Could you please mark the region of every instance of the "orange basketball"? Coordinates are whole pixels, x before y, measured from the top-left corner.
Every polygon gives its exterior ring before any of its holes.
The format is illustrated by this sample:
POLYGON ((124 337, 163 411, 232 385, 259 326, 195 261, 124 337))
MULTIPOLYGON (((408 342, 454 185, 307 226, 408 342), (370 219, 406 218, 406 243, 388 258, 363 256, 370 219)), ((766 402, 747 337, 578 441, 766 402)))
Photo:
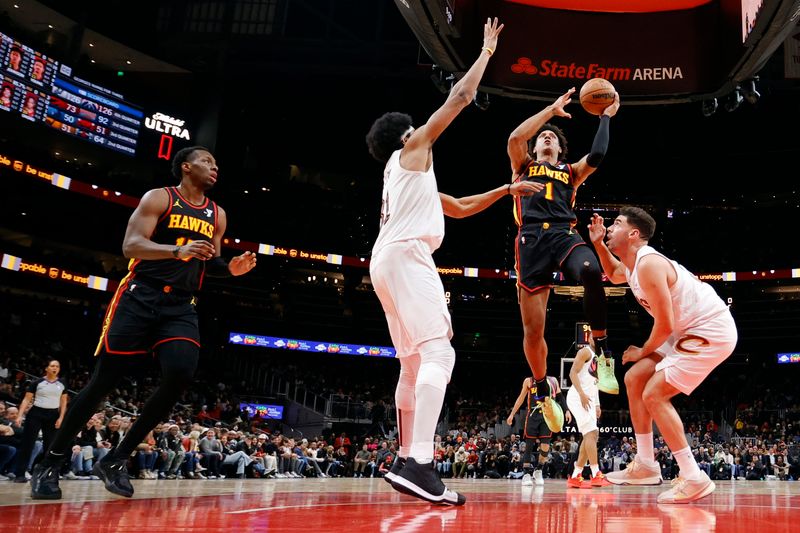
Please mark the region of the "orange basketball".
POLYGON ((604 109, 614 102, 615 94, 615 88, 609 81, 603 78, 593 78, 586 81, 580 89, 579 100, 583 108, 589 113, 595 115, 601 115, 604 109))

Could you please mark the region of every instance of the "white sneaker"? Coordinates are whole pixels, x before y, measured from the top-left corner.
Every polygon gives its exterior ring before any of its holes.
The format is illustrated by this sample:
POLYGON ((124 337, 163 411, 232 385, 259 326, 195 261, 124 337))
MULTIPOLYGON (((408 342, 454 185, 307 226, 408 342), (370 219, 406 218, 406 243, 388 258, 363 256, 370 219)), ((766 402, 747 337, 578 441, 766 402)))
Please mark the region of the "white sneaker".
POLYGON ((522 482, 521 480, 523 486, 532 486, 533 484, 533 480, 531 475, 527 473, 521 478, 522 482))
POLYGON ((79 475, 78 477, 74 472, 70 470, 65 474, 63 476, 64 479, 69 480, 75 480, 79 479, 79 475))
POLYGON ((617 485, 659 485, 662 481, 659 467, 657 463, 653 466, 649 466, 640 461, 637 455, 632 462, 630 462, 625 470, 610 472, 605 476, 608 481, 617 485))
POLYGON ((536 485, 542 485, 544 484, 543 480, 542 471, 540 470, 534 470, 533 476, 533 480, 536 485))
POLYGON ((704 497, 712 493, 715 489, 715 484, 710 479, 706 473, 701 471, 700 477, 696 480, 688 480, 678 477, 673 483, 671 489, 660 494, 657 499, 658 504, 673 504, 688 503, 704 497))

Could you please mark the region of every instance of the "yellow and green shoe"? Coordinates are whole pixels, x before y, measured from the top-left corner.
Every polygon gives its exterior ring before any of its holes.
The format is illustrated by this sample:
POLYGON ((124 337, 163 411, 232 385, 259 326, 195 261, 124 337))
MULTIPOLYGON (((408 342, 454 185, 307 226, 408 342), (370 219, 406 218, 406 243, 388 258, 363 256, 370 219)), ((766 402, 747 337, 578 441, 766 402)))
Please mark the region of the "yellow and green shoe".
POLYGON ((609 394, 619 394, 619 385, 614 373, 614 361, 613 357, 606 357, 602 352, 598 357, 598 389, 602 392, 609 394))

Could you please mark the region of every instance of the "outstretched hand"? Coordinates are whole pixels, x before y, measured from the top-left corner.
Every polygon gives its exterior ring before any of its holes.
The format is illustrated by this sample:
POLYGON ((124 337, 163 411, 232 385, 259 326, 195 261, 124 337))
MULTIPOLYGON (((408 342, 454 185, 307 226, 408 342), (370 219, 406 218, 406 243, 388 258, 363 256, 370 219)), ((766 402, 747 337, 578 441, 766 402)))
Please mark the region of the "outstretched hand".
POLYGON ((233 258, 229 263, 228 268, 233 276, 240 276, 252 270, 256 265, 256 254, 252 252, 248 251, 241 255, 233 258))
POLYGON ((551 106, 552 111, 555 117, 556 116, 567 118, 571 118, 571 114, 565 111, 564 107, 572 102, 571 96, 576 90, 574 86, 565 93, 556 99, 551 106))
POLYGON ((604 220, 601 216, 596 213, 594 213, 588 226, 589 232, 589 236, 592 243, 596 245, 602 242, 606 234, 606 229, 604 225, 604 220))
POLYGON ((539 192, 546 187, 544 183, 523 180, 512 184, 509 189, 510 194, 514 196, 530 196, 539 192))
POLYGON ((496 50, 499 35, 505 25, 499 23, 498 19, 496 17, 493 19, 489 18, 484 26, 484 31, 483 48, 489 48, 493 51, 496 50))

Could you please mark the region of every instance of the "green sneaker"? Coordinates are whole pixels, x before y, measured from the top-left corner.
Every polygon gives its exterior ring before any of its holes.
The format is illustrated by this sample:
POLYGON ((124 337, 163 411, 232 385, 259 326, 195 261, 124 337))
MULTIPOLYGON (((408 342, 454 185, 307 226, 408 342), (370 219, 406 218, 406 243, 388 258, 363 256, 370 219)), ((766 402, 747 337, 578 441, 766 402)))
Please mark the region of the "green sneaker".
POLYGON ((599 391, 609 394, 619 394, 619 385, 614 372, 614 360, 612 356, 607 358, 601 353, 598 357, 598 367, 597 371, 598 377, 598 387, 599 391))
POLYGON ((564 419, 564 414, 560 405, 549 396, 544 399, 542 406, 542 414, 546 424, 553 433, 559 433, 563 429, 564 419))

